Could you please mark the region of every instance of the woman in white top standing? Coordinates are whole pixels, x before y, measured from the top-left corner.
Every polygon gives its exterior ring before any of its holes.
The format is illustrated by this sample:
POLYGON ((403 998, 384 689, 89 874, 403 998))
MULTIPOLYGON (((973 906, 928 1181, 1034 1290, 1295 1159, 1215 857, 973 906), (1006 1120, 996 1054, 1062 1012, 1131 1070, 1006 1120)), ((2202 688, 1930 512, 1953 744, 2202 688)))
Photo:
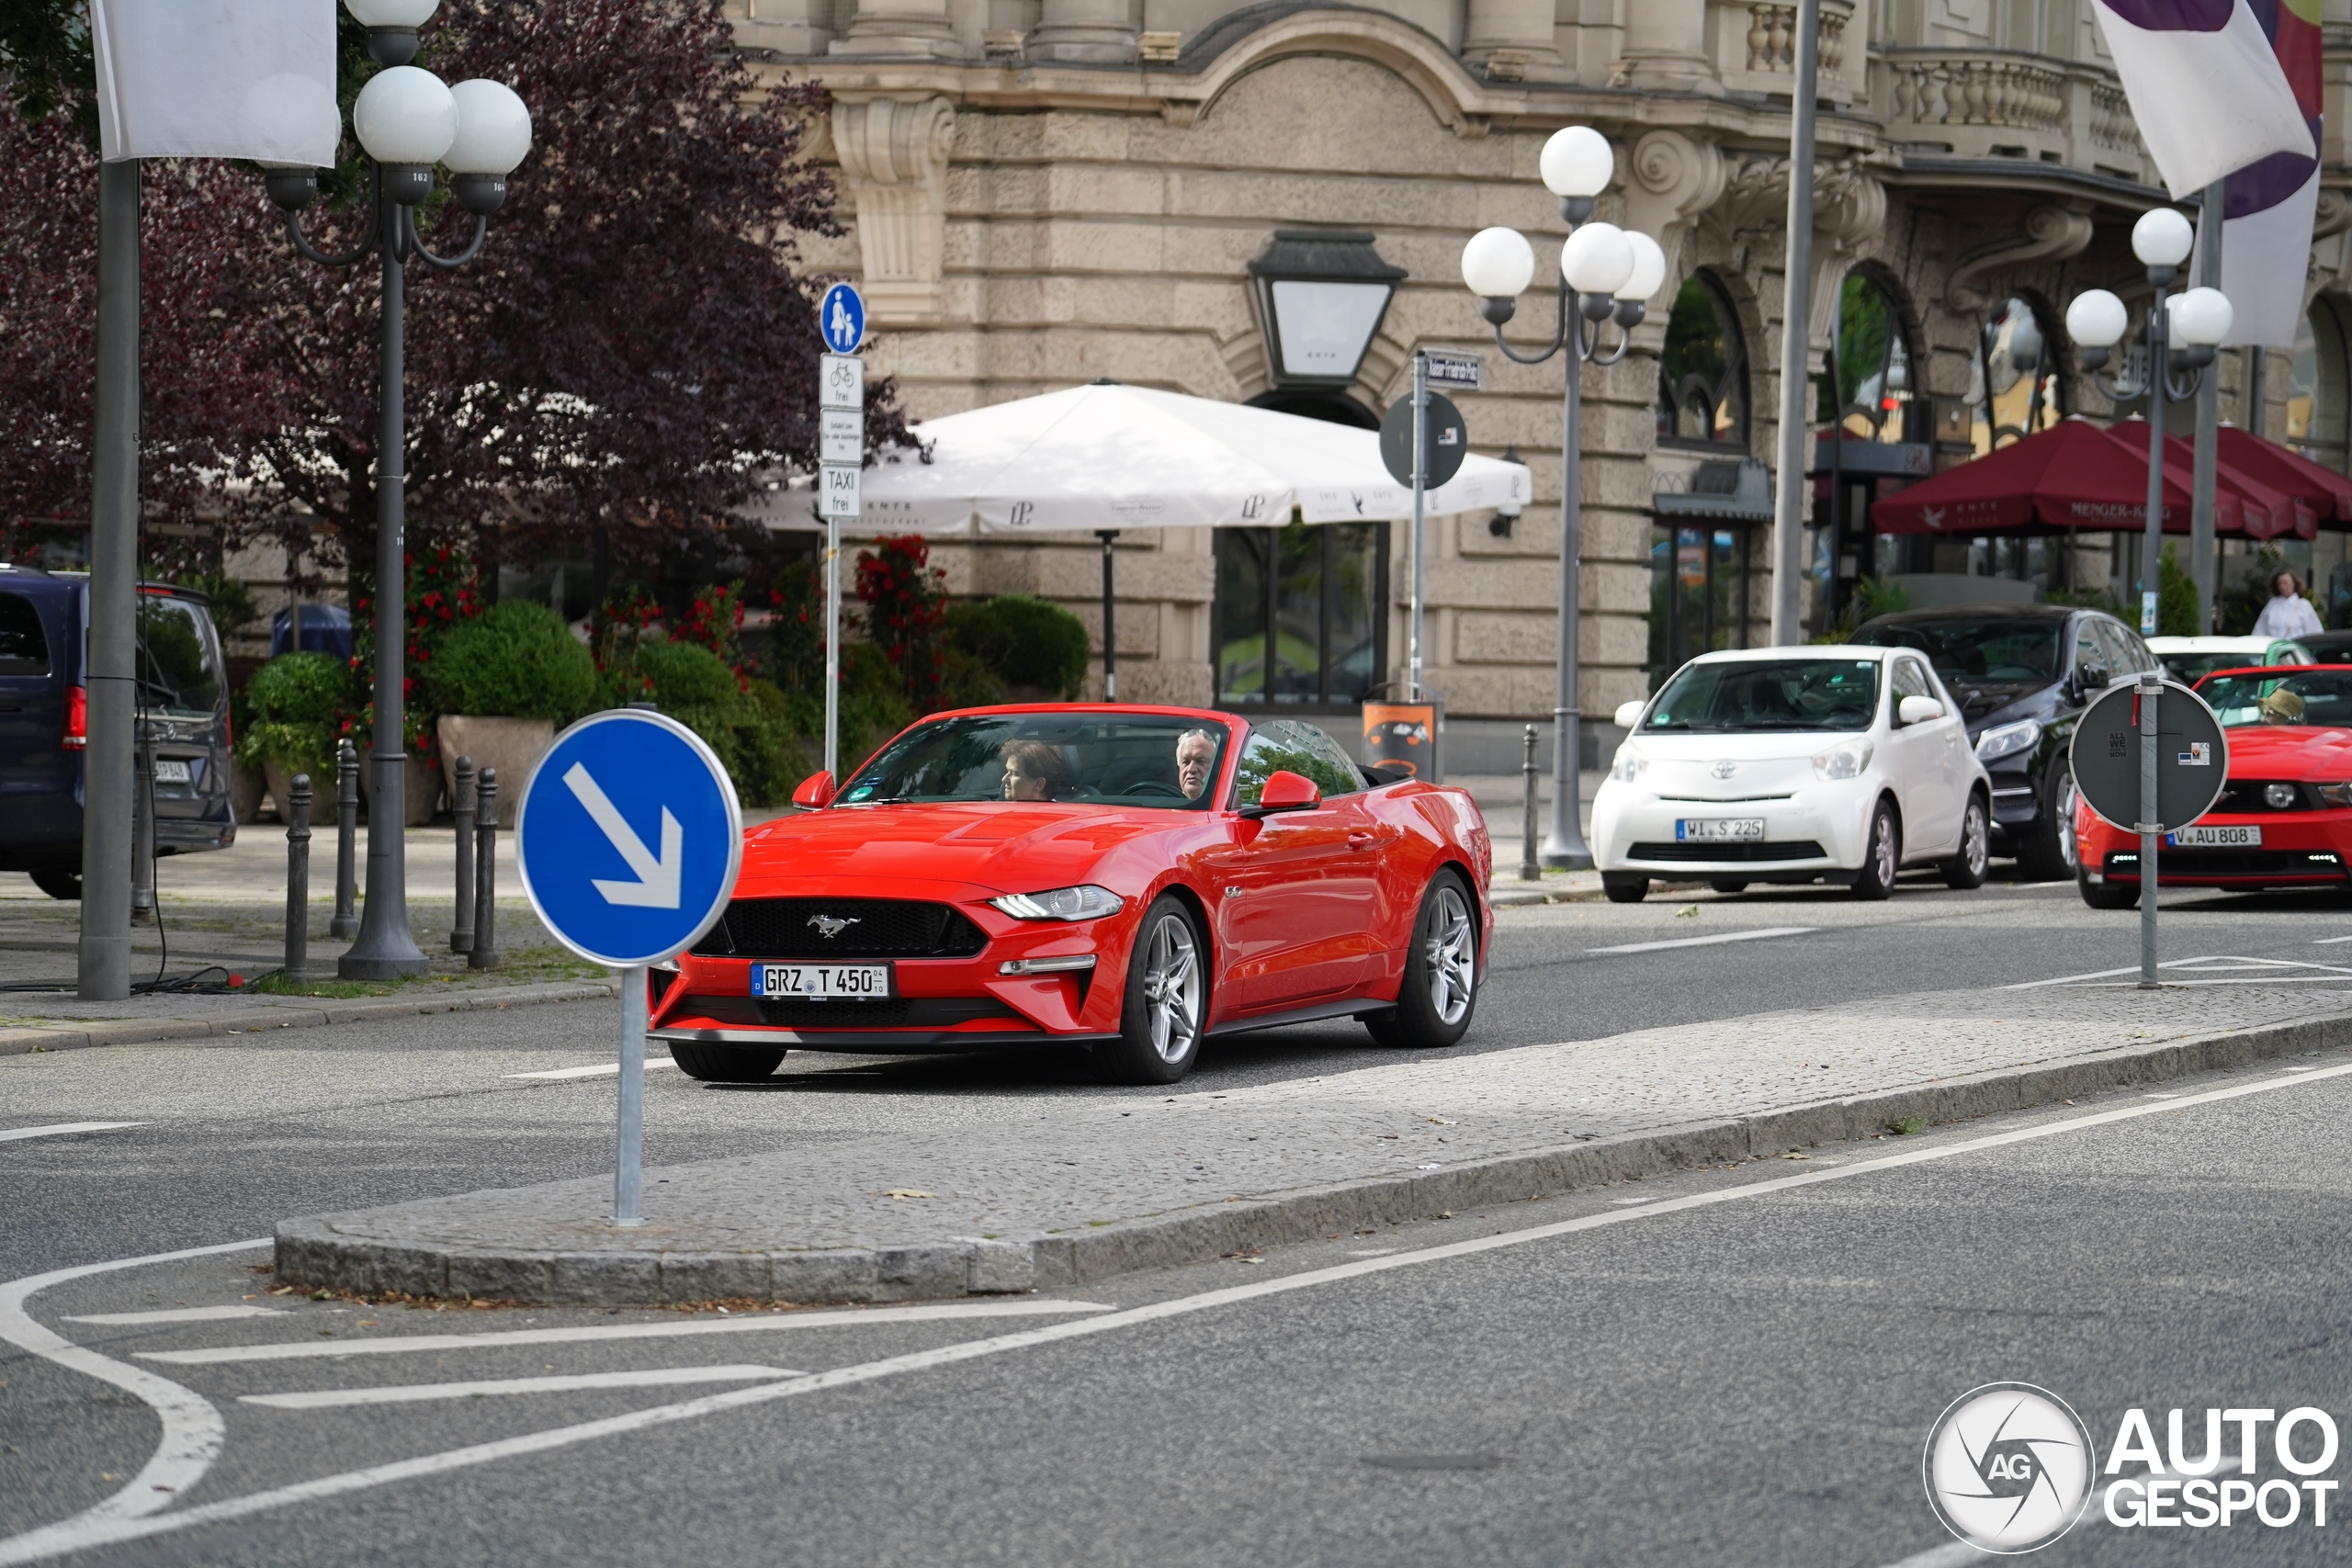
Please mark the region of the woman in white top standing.
POLYGON ((2324 628, 2316 609, 2302 594, 2301 582, 2292 570, 2281 569, 2271 581, 2274 594, 2258 615, 2252 635, 2289 639, 2321 633, 2324 628))

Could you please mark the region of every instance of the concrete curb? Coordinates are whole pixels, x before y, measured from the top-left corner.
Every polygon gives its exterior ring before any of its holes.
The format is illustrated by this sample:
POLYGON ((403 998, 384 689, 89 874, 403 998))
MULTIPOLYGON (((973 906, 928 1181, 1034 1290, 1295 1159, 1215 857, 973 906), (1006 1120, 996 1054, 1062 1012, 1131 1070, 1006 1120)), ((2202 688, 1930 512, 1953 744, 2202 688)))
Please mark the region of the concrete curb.
POLYGON ((963 1238, 899 1247, 671 1253, 650 1234, 643 1251, 557 1252, 380 1242, 341 1231, 331 1217, 286 1221, 276 1231, 276 1271, 280 1282, 354 1291, 572 1304, 620 1305, 741 1298, 802 1303, 895 1301, 1073 1287, 1132 1271, 1194 1263, 1231 1253, 1406 1222, 1819 1145, 1862 1140, 1909 1119, 1948 1123, 2066 1100, 2103 1090, 2352 1045, 2352 1012, 2293 1023, 2217 1032, 2048 1065, 1991 1072, 1735 1119, 1526 1151, 1437 1172, 1405 1172, 1118 1222, 1100 1228, 990 1240, 963 1238))
POLYGON ((322 999, 315 1007, 298 1004, 253 1006, 201 1015, 103 1021, 0 1030, 0 1056, 78 1048, 318 1027, 445 1013, 466 1012, 614 997, 615 986, 599 982, 553 982, 539 985, 484 987, 427 998, 334 1001, 322 999))

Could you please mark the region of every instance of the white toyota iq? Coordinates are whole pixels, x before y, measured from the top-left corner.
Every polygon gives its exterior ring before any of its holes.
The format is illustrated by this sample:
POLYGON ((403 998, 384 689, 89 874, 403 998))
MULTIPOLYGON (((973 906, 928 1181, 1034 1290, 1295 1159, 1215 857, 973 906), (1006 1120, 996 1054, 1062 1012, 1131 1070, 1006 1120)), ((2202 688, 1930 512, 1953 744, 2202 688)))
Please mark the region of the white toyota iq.
POLYGON ((1704 880, 1720 892, 1736 891, 1751 883, 1831 883, 1866 898, 1885 898, 1903 865, 1935 863, 1953 888, 1976 888, 1986 876, 1990 782, 1970 747, 1960 711, 1926 660, 1907 649, 1824 646, 1714 652, 1687 663, 1650 701, 1623 704, 1615 721, 1630 731, 1594 801, 1593 843, 1607 897, 1623 903, 1642 899, 1652 879, 1704 880))

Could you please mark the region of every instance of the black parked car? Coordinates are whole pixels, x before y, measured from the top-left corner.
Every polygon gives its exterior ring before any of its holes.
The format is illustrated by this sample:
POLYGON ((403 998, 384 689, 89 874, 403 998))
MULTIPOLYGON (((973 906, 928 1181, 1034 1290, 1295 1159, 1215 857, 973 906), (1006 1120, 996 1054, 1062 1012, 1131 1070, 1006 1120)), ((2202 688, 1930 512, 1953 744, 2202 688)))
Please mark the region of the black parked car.
MULTIPOLYGON (((28 872, 42 890, 63 899, 79 897, 87 707, 84 669, 88 584, 81 574, 52 573, 0 564, 0 870, 28 872)), ((236 836, 231 795, 229 695, 220 646, 205 595, 165 584, 143 584, 139 593, 138 699, 143 729, 154 751, 153 807, 158 855, 228 847, 236 836)))
POLYGON ((2109 682, 2159 668, 2159 662, 2135 632, 2103 612, 2056 605, 2020 605, 1920 610, 1886 615, 1865 623, 1849 640, 1861 645, 1913 647, 1927 653, 1942 681, 1960 703, 1969 736, 1993 783, 1993 848, 2016 859, 2026 876, 2051 880, 2074 878, 2078 862, 2073 820, 2076 795, 2066 757, 2075 719, 2109 682))
POLYGON ((2336 630, 2302 636, 2294 639, 2310 652, 2317 662, 2330 664, 2352 663, 2352 630, 2336 630))

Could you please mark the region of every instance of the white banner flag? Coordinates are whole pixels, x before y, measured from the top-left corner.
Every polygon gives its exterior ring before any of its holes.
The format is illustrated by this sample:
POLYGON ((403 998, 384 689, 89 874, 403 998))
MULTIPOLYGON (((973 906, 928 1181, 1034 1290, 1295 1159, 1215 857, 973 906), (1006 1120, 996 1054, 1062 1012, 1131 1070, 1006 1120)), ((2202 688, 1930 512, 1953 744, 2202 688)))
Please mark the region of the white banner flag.
POLYGON ((335 0, 90 0, 103 158, 108 161, 153 157, 236 158, 319 167, 332 166, 342 129, 335 96, 335 0))
POLYGON ((2244 0, 2095 0, 2094 11, 2131 105, 2137 127, 2173 197, 2190 197, 2211 182, 2275 153, 2308 154, 2311 145, 2303 112, 2261 24, 2244 0))

